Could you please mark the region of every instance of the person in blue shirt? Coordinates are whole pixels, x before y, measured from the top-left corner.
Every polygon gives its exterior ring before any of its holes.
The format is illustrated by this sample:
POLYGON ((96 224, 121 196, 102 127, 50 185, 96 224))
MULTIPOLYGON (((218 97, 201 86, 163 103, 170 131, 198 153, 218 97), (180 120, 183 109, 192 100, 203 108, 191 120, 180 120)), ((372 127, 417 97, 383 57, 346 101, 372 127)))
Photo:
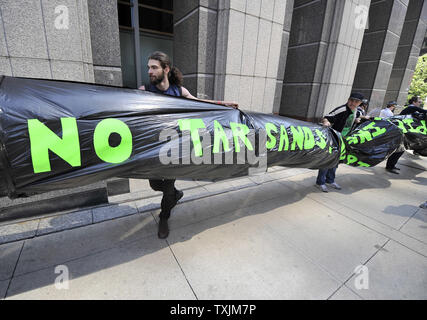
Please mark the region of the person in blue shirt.
MULTIPOLYGON (((146 90, 152 92, 191 99, 218 104, 235 108, 239 108, 237 102, 217 101, 195 98, 183 85, 183 76, 179 69, 171 65, 171 61, 167 54, 157 51, 150 55, 147 66, 150 83, 139 87, 140 90, 146 90)), ((149 182, 152 189, 163 193, 158 231, 158 237, 161 239, 167 238, 169 234, 168 220, 172 209, 183 196, 183 192, 175 188, 175 180, 165 179, 158 180, 150 179, 149 182)))

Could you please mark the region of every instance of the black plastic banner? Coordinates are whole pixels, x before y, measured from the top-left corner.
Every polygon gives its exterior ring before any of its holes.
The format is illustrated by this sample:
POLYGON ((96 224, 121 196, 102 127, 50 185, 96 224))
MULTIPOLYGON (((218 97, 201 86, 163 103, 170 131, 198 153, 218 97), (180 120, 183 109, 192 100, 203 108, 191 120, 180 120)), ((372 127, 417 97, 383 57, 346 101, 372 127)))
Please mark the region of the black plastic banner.
POLYGON ((244 111, 213 104, 137 90, 72 82, 8 77, 3 77, 0 86, 0 196, 16 197, 84 185, 113 177, 152 179, 188 178, 217 180, 246 175, 254 168, 261 171, 273 166, 299 167, 316 169, 334 167, 340 162, 355 166, 373 166, 384 160, 404 142, 407 147, 426 152, 426 121, 409 117, 396 117, 389 121, 377 119, 363 123, 345 138, 331 128, 283 117, 244 111))

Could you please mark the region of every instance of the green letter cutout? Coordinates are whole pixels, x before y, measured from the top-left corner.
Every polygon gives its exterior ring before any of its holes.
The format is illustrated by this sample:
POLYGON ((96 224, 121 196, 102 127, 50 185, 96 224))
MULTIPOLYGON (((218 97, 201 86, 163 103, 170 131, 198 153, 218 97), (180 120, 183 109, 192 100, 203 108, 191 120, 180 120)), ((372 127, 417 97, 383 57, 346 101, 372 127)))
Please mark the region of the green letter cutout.
POLYGON ((182 120, 178 120, 178 123, 181 131, 185 131, 186 130, 190 131, 191 137, 191 139, 193 143, 195 154, 197 157, 201 157, 203 155, 203 151, 201 145, 200 136, 198 132, 198 129, 206 128, 206 127, 202 119, 180 119, 182 120))
POLYGON ((316 145, 320 148, 323 149, 325 148, 327 143, 326 142, 325 137, 322 131, 321 131, 317 129, 315 130, 317 135, 319 139, 319 141, 316 141, 316 145))
POLYGON ((296 127, 296 128, 293 126, 290 127, 293 137, 293 141, 291 146, 291 150, 296 150, 296 145, 298 145, 299 149, 302 150, 303 150, 304 140, 304 133, 301 127, 299 126, 296 127))
POLYGON ((280 130, 280 138, 278 150, 279 151, 285 150, 286 152, 289 148, 289 139, 288 135, 287 130, 284 126, 285 125, 281 125, 280 130))
POLYGON ((233 136, 234 138, 235 152, 240 152, 239 136, 247 148, 248 150, 252 151, 253 149, 252 145, 247 137, 247 135, 250 131, 248 127, 246 125, 232 122, 230 122, 230 126, 232 130, 233 136))
POLYGON ((128 126, 123 122, 117 119, 104 119, 95 128, 93 140, 95 151, 98 157, 105 162, 117 164, 126 161, 131 156, 132 150, 132 135, 128 126), (118 133, 121 137, 121 141, 119 145, 115 147, 111 147, 109 143, 109 138, 112 133, 118 133))
POLYGON ((51 169, 48 150, 50 150, 73 167, 77 167, 81 165, 80 150, 79 138, 76 119, 74 118, 61 118, 62 132, 62 139, 60 138, 43 123, 36 119, 28 119, 28 126, 32 161, 34 173, 50 172, 51 169))
POLYGON ((313 133, 310 128, 306 127, 303 127, 304 135, 304 149, 307 150, 314 148, 315 144, 315 141, 313 133))
POLYGON ((274 124, 270 123, 266 123, 265 126, 266 131, 268 136, 270 139, 271 140, 266 143, 266 148, 271 150, 272 149, 276 146, 276 139, 274 135, 272 135, 271 131, 273 131, 276 133, 278 132, 277 128, 274 124))
POLYGON ((223 144, 223 148, 224 152, 228 152, 230 150, 228 141, 227 136, 223 128, 220 123, 216 120, 214 120, 214 144, 213 153, 219 153, 219 149, 220 141, 221 140, 223 144))

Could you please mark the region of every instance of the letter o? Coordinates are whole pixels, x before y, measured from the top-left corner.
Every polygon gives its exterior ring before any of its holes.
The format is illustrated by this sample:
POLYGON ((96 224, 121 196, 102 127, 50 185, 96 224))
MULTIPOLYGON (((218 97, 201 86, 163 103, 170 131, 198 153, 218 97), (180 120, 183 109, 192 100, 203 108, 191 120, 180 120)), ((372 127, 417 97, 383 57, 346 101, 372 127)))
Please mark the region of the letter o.
POLYGON ((126 161, 131 156, 132 150, 132 135, 130 129, 125 123, 117 119, 104 119, 95 128, 93 140, 95 151, 98 157, 105 162, 117 164, 126 161), (118 133, 121 137, 121 141, 119 145, 115 147, 111 147, 109 143, 109 138, 112 133, 118 133))

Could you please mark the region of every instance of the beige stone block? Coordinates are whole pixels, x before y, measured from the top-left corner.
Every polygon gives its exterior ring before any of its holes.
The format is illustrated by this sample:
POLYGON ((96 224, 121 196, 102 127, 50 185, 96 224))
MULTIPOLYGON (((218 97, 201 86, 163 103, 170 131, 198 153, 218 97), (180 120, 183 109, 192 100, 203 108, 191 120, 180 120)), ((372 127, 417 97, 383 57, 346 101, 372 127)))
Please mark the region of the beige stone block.
POLYGON ((246 13, 256 16, 260 17, 260 12, 261 4, 262 0, 251 0, 247 1, 246 13))
POLYGON ((258 38, 257 49, 256 59, 255 66, 255 76, 260 77, 266 77, 268 64, 269 51, 272 26, 271 22, 260 19, 259 34, 263 36, 258 38))
POLYGON ((239 97, 239 92, 240 76, 232 75, 226 75, 225 77, 225 81, 224 100, 227 101, 237 101, 239 97))
POLYGON ((242 76, 240 81, 239 90, 239 96, 238 100, 239 106, 242 110, 243 109, 249 110, 251 106, 254 78, 252 77, 242 76))
POLYGON ((259 18, 254 17, 246 14, 245 27, 244 37, 243 44, 242 63, 241 74, 243 75, 250 76, 254 76, 257 47, 257 43, 259 27, 259 18))
POLYGON ((26 77, 39 78, 50 79, 52 78, 51 71, 50 63, 48 60, 40 59, 18 58, 11 58, 12 69, 13 71, 13 75, 19 77, 26 77))
POLYGON ((238 10, 239 11, 244 13, 246 10, 246 0, 227 0, 229 1, 230 9, 238 10))
POLYGON ((279 66, 280 51, 282 47, 282 30, 283 26, 275 23, 273 23, 272 26, 270 45, 268 60, 267 73, 267 77, 272 78, 277 78, 279 66))
POLYGON ((269 114, 273 113, 273 106, 275 94, 276 86, 276 80, 274 79, 267 78, 265 83, 265 87, 263 103, 263 112, 269 114))
POLYGON ((260 15, 260 17, 267 20, 272 21, 273 19, 274 10, 275 0, 262 0, 260 15))
POLYGON ((265 84, 266 78, 256 77, 254 79, 254 88, 252 94, 252 103, 251 110, 253 111, 262 112, 263 110, 263 101, 265 88, 265 84))
POLYGON ((241 70, 242 58, 242 52, 244 33, 245 18, 245 14, 234 10, 230 10, 229 15, 229 22, 228 39, 227 54, 226 73, 236 74, 240 74, 241 70))
POLYGON ((283 27, 284 19, 285 15, 286 5, 287 0, 275 0, 275 3, 273 15, 273 21, 278 23, 282 25, 283 27))

